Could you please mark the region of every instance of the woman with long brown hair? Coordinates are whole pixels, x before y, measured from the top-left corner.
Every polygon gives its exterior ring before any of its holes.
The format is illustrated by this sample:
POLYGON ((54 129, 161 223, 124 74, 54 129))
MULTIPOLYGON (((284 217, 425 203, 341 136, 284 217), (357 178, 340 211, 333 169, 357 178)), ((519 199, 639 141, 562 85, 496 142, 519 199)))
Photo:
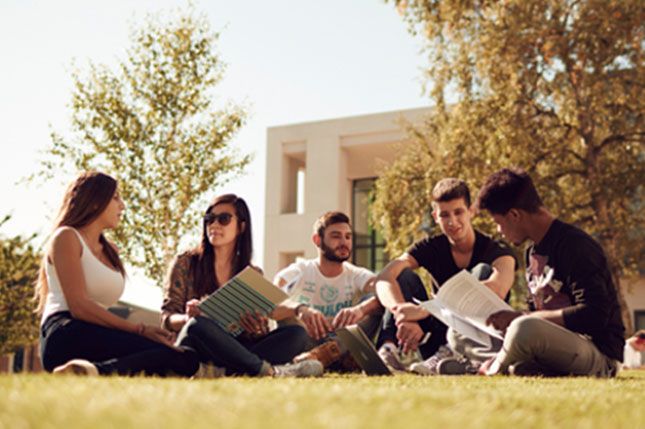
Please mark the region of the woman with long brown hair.
MULTIPOLYGON (((269 333, 266 317, 259 315, 248 315, 242 319, 242 326, 246 332, 235 338, 210 318, 202 316, 198 306, 201 299, 218 289, 246 267, 251 265, 252 253, 252 237, 250 212, 245 201, 233 194, 226 194, 216 198, 206 209, 202 224, 202 238, 199 247, 178 256, 169 272, 164 289, 164 302, 162 308, 162 323, 165 328, 179 333, 180 344, 196 349, 202 362, 210 362, 219 367, 224 367, 229 374, 288 376, 314 376, 322 374, 323 367, 316 361, 304 361, 297 364, 283 365, 305 349, 308 337, 304 329, 300 325, 283 326, 269 333)), ((280 305, 273 314, 280 313, 286 317, 295 315, 295 307, 280 305)))
POLYGON ((131 323, 109 312, 106 308, 115 304, 123 292, 125 284, 125 271, 115 246, 105 238, 104 230, 117 228, 125 206, 118 192, 116 179, 98 172, 86 172, 79 175, 67 190, 42 262, 37 287, 38 311, 41 315, 41 356, 44 368, 55 373, 71 373, 91 375, 106 374, 129 375, 133 374, 166 375, 171 373, 187 376, 194 374, 198 367, 198 360, 194 350, 174 348, 172 341, 173 334, 156 326, 131 323))

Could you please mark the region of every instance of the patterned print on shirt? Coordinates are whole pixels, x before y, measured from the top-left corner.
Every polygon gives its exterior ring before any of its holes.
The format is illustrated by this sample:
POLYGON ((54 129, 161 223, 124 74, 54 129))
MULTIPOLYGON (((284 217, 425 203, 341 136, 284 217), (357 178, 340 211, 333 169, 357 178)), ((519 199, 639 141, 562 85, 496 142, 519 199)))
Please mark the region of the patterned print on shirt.
POLYGON ((563 283, 555 278, 555 274, 554 269, 547 264, 548 261, 546 256, 531 253, 529 257, 529 265, 526 272, 527 283, 531 297, 536 310, 549 309, 560 309, 571 305, 570 298, 561 291, 563 283))
POLYGON ((339 292, 337 288, 330 285, 324 284, 320 289, 320 296, 322 300, 328 303, 331 303, 337 300, 339 293, 339 292))

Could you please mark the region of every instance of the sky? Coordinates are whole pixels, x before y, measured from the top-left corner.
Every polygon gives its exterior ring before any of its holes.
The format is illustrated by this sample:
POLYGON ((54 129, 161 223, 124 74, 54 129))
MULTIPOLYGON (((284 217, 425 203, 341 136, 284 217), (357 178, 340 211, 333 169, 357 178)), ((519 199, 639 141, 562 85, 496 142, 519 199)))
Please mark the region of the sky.
MULTIPOLYGON (((221 106, 227 100, 250 105, 249 121, 231 143, 243 153, 252 153, 254 158, 245 175, 221 188, 212 190, 212 195, 234 192, 244 197, 251 206, 257 265, 262 264, 266 127, 348 116, 428 106, 430 100, 422 94, 422 73, 426 60, 421 49, 421 41, 409 34, 405 24, 392 5, 381 0, 265 0, 243 1, 204 0, 193 2, 195 10, 205 14, 213 30, 220 34, 218 50, 227 67, 224 79, 215 89, 221 106)), ((77 172, 71 171, 60 172, 59 177, 44 185, 16 183, 36 170, 45 150, 51 145, 50 130, 69 135, 72 61, 83 70, 90 61, 112 66, 125 56, 131 28, 142 22, 147 13, 166 13, 186 6, 186 1, 154 0, 71 1, 1 0, 0 5, 0 50, 2 57, 0 74, 0 217, 10 213, 14 216, 0 231, 2 235, 38 233, 42 241, 50 230, 52 219, 62 199, 65 185, 77 172)))

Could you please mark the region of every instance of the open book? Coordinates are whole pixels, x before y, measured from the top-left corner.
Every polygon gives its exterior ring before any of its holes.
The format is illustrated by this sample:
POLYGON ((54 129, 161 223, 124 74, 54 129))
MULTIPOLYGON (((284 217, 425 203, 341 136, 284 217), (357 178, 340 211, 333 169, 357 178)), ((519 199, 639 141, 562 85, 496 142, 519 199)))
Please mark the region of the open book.
POLYGON ((513 311, 512 307, 505 302, 467 271, 464 270, 452 277, 442 285, 432 299, 419 304, 444 323, 461 334, 485 346, 492 347, 491 337, 503 339, 502 333, 491 326, 486 325, 486 320, 490 315, 503 310, 513 311))
POLYGON ((247 267, 232 279, 201 302, 198 306, 202 313, 215 321, 224 329, 236 337, 244 330, 240 325, 240 317, 247 312, 253 313, 257 311, 264 315, 270 314, 276 306, 288 298, 287 294, 264 278, 261 274, 251 267, 247 267))

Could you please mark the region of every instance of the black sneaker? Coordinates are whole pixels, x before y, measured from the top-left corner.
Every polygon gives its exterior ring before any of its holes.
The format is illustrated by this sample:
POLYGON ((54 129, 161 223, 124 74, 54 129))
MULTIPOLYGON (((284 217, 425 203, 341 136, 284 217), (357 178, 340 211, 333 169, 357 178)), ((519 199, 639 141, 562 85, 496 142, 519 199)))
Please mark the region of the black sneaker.
POLYGON ((441 360, 437 367, 437 371, 439 375, 469 375, 478 374, 479 365, 475 364, 468 359, 463 357, 458 358, 456 357, 450 357, 441 360))
POLYGON ((553 370, 537 363, 528 361, 523 361, 509 366, 508 371, 510 375, 521 376, 548 377, 554 377, 563 376, 564 374, 553 370))

